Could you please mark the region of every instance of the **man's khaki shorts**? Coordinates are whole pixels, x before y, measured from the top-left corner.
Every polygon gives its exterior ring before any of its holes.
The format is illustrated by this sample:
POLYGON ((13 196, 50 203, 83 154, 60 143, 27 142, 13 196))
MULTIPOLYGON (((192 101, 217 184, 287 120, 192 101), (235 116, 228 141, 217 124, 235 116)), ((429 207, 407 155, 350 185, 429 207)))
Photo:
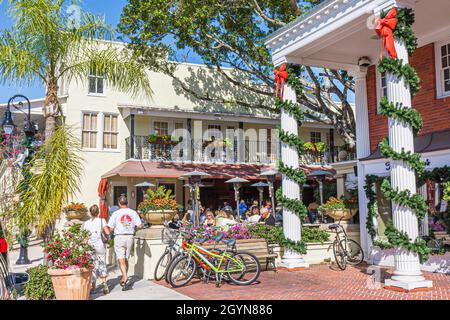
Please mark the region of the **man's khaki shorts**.
POLYGON ((129 259, 129 255, 130 256, 133 243, 133 235, 116 235, 114 238, 114 248, 117 259, 129 259))

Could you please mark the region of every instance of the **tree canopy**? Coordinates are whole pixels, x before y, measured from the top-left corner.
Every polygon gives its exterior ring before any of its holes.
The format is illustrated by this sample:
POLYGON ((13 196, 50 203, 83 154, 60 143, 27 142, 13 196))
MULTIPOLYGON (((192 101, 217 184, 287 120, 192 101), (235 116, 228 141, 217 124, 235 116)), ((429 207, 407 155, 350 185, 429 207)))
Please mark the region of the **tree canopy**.
MULTIPOLYGON (((250 106, 240 99, 213 101, 224 103, 241 103, 247 107, 275 109, 274 94, 273 66, 271 61, 270 52, 264 45, 264 39, 274 31, 300 16, 313 6, 318 4, 322 0, 299 1, 291 0, 130 0, 122 13, 119 31, 129 38, 130 44, 138 58, 151 68, 171 75, 175 81, 182 82, 173 72, 176 66, 161 59, 154 59, 156 53, 162 57, 169 56, 174 60, 180 60, 176 55, 177 50, 188 48, 200 56, 205 64, 221 73, 233 84, 261 96, 261 100, 250 106), (225 66, 234 68, 240 76, 234 76, 224 70, 225 66), (172 41, 174 45, 168 45, 172 41)), ((349 92, 354 91, 352 80, 346 72, 323 69, 318 70, 308 67, 291 68, 302 81, 297 90, 297 98, 311 119, 334 126, 347 143, 354 147, 355 137, 355 122, 353 110, 348 102, 349 92)), ((211 96, 195 93, 200 99, 212 100, 211 96)), ((189 92, 189 86, 184 83, 184 88, 189 92)))

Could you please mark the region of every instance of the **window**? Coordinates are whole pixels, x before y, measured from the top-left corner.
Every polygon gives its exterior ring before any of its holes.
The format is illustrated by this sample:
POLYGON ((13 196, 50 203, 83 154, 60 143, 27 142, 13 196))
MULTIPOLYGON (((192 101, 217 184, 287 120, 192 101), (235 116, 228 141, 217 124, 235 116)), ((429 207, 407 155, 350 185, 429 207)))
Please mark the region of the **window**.
POLYGON ((381 85, 380 86, 380 93, 381 97, 387 97, 387 80, 386 75, 387 74, 384 73, 380 74, 381 85))
POLYGON ((117 115, 104 115, 103 141, 103 148, 108 149, 117 149, 118 143, 117 144, 118 136, 118 119, 117 115))
POLYGON ((155 121, 154 124, 154 133, 158 135, 168 135, 169 133, 169 126, 168 122, 159 121, 155 121))
POLYGON ((104 79, 103 75, 98 74, 95 67, 94 67, 90 69, 89 78, 89 94, 104 94, 104 79))
POLYGON ((213 130, 215 129, 221 131, 221 126, 219 125, 208 125, 208 130, 213 130))
POLYGON ((321 142, 321 132, 310 132, 310 142, 314 143, 321 142))
POLYGON ((83 113, 83 118, 82 125, 83 123, 82 132, 82 147, 84 148, 88 148, 93 149, 97 147, 97 114, 91 113, 83 113))
POLYGON ((221 126, 219 125, 208 125, 207 127, 208 133, 210 137, 211 140, 214 136, 214 138, 218 138, 217 136, 221 137, 221 126))
POLYGON ((379 114, 380 110, 379 110, 381 98, 387 96, 387 78, 385 73, 380 73, 377 71, 376 70, 377 76, 377 102, 378 100, 377 107, 377 114, 379 114))
POLYGON ((184 128, 184 124, 181 122, 175 122, 175 126, 174 124, 175 130, 179 129, 183 129, 184 128))
POLYGON ((447 44, 441 45, 440 46, 440 58, 438 63, 440 64, 439 68, 440 72, 441 91, 441 95, 450 95, 450 43, 447 44))

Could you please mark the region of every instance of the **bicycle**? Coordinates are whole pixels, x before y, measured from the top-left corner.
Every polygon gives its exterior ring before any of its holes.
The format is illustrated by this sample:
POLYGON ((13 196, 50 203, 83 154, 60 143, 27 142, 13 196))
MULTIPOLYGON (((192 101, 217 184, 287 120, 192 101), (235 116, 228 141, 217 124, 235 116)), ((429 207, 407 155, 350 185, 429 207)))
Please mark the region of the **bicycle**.
POLYGON ((157 262, 154 273, 154 280, 159 281, 165 278, 168 268, 174 257, 179 253, 181 245, 181 239, 179 239, 177 231, 168 227, 168 224, 164 223, 165 228, 162 229, 161 236, 162 242, 167 245, 164 252, 157 262))
POLYGON ((336 262, 338 266, 341 270, 345 270, 347 266, 347 263, 351 265, 359 265, 364 259, 364 253, 361 247, 357 242, 353 240, 348 238, 347 234, 344 228, 340 223, 330 225, 329 229, 335 232, 335 239, 333 243, 333 251, 336 262), (341 239, 340 233, 343 233, 343 237, 341 239))
POLYGON ((227 249, 223 250, 214 249, 208 250, 200 246, 208 238, 198 239, 191 244, 184 240, 181 247, 185 253, 178 256, 171 264, 168 270, 166 277, 172 287, 177 288, 187 285, 193 278, 196 273, 199 266, 202 273, 205 284, 212 278, 216 279, 216 286, 219 287, 223 279, 228 280, 238 285, 249 285, 253 283, 258 279, 260 272, 260 267, 258 259, 252 253, 244 252, 228 251, 228 248, 234 248, 236 239, 227 240, 223 240, 223 233, 212 238, 216 243, 222 241, 227 245, 227 249), (214 273, 213 277, 210 273, 214 273))

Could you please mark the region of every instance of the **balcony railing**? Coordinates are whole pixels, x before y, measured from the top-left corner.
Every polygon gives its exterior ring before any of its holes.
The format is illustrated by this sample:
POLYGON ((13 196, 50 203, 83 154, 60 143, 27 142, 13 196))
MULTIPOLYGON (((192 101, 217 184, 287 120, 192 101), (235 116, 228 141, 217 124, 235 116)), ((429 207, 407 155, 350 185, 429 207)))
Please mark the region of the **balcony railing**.
POLYGON ((304 151, 300 159, 300 163, 306 165, 322 165, 339 162, 354 160, 356 160, 356 156, 355 152, 347 151, 340 146, 336 146, 330 150, 328 149, 322 152, 307 150, 304 151))
MULTIPOLYGON (((208 163, 240 163, 263 164, 274 164, 280 156, 279 148, 279 144, 267 142, 246 140, 239 144, 237 139, 231 142, 219 141, 194 140, 187 142, 182 141, 178 143, 170 141, 158 142, 149 142, 147 136, 134 136, 134 159, 138 159, 156 161, 188 161, 208 163)), ((352 160, 356 160, 356 153, 346 151, 341 147, 335 146, 332 150, 328 149, 322 152, 305 150, 300 158, 300 164, 307 165, 323 165, 332 163, 352 160)), ((126 159, 131 158, 130 145, 130 137, 126 138, 126 159)))
MULTIPOLYGON (((134 159, 145 159, 153 161, 188 161, 208 163, 240 163, 263 164, 271 164, 275 163, 279 156, 278 151, 278 144, 265 141, 256 141, 246 140, 239 144, 237 138, 232 141, 213 140, 215 141, 197 140, 176 142, 170 141, 149 142, 147 136, 134 136, 134 159)), ((126 159, 131 158, 130 141, 129 136, 126 140, 126 159)))

